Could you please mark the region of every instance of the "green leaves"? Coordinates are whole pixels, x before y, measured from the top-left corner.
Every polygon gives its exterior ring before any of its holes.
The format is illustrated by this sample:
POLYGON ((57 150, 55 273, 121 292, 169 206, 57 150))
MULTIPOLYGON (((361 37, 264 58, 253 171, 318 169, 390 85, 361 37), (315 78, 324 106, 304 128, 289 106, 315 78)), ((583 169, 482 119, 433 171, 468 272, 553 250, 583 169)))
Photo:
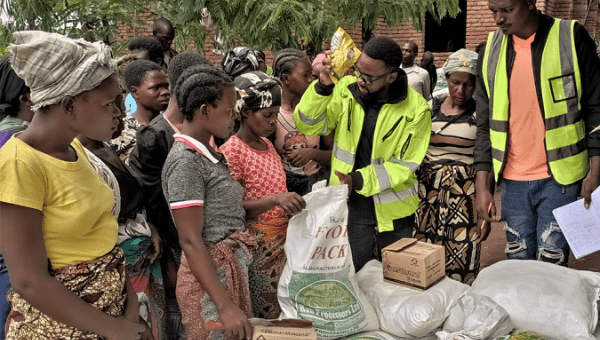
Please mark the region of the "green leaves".
MULTIPOLYGON (((206 6, 216 25, 216 31, 220 33, 224 41, 224 48, 236 46, 241 44, 258 49, 263 49, 269 46, 274 50, 290 47, 309 49, 314 45, 318 45, 317 51, 321 51, 321 40, 332 35, 340 23, 332 11, 328 11, 329 5, 320 0, 221 0, 199 1, 203 4, 196 4, 195 8, 189 7, 189 0, 164 0, 158 2, 157 13, 172 21, 176 27, 176 34, 185 33, 181 28, 195 21, 200 21, 202 8, 206 6)), ((197 42, 201 41, 199 35, 185 37, 197 42)))
POLYGON ((150 0, 0 0, 0 7, 12 20, 0 29, 0 54, 10 41, 10 35, 5 32, 27 29, 36 29, 61 33, 75 38, 82 37, 92 40, 103 40, 108 43, 113 43, 118 21, 135 27, 141 24, 135 20, 135 14, 147 12, 150 2, 156 3, 156 15, 166 17, 174 24, 176 31, 175 45, 177 50, 185 50, 191 41, 202 50, 207 34, 213 35, 220 34, 225 48, 243 45, 259 49, 270 47, 274 51, 289 47, 300 48, 313 55, 321 51, 323 42, 328 40, 339 26, 347 27, 361 22, 363 30, 372 30, 380 17, 384 17, 389 25, 396 25, 411 18, 415 28, 422 29, 422 14, 428 11, 437 17, 456 16, 459 10, 458 0, 160 0, 155 2, 150 0), (215 24, 211 29, 201 24, 203 8, 207 8, 215 24))
MULTIPOLYGON (((121 22, 136 25, 134 13, 142 13, 148 10, 148 0, 0 0, 0 7, 9 18, 9 21, 3 24, 3 29, 12 32, 20 30, 40 30, 59 33, 74 38, 84 38, 91 41, 103 40, 107 44, 114 44, 116 40, 113 35, 117 32, 117 23, 121 22)), ((0 34, 0 51, 6 48, 10 40, 5 37, 13 34, 0 34)))
POLYGON ((338 8, 348 23, 364 23, 367 29, 374 29, 378 17, 383 17, 390 26, 397 25, 406 20, 411 19, 416 29, 422 29, 422 13, 431 12, 440 17, 450 16, 455 17, 460 11, 458 0, 358 0, 338 0, 339 7, 338 8))

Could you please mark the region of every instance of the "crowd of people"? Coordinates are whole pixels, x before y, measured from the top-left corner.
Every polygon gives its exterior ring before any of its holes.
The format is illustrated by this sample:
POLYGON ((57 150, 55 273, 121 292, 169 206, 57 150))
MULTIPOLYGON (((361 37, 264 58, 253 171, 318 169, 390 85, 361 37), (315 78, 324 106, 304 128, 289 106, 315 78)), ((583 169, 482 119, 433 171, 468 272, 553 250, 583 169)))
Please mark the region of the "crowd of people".
POLYGON ((449 56, 442 67, 448 94, 434 95, 437 74, 432 53, 426 52, 417 66, 418 45, 410 40, 402 46, 389 37, 377 36, 367 42, 351 71, 334 84, 330 51, 312 58, 292 47, 277 52, 270 67, 263 52, 240 46, 226 52, 219 68, 196 52, 177 53, 171 47, 175 32, 170 22, 162 17, 153 24, 153 36, 132 39, 127 56, 113 59, 109 46, 38 31, 15 32, 8 56, 0 61, 0 249, 1 339, 251 339, 250 317, 273 319, 281 314, 276 288, 287 258, 284 251, 288 221, 307 205, 303 198, 319 180, 348 185, 348 238, 356 272, 372 259, 381 259, 381 249, 406 236, 445 247, 447 277, 469 284, 478 274, 482 243, 487 237, 491 222, 501 220, 493 199, 496 186, 501 187, 508 257, 568 264, 569 247, 551 211, 584 196, 586 206, 600 181, 600 63, 593 40, 580 24, 547 16, 536 9, 534 0, 489 0, 489 7, 499 30, 491 33, 479 52, 460 49, 449 56))

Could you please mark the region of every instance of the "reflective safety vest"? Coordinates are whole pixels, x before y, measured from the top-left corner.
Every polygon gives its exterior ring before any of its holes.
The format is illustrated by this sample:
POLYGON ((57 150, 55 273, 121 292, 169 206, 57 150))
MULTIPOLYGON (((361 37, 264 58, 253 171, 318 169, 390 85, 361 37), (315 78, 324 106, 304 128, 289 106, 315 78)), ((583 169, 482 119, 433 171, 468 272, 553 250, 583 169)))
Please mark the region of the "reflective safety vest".
MULTIPOLYGON (((547 38, 541 60, 540 79, 545 129, 545 144, 547 160, 551 174, 558 183, 565 185, 572 184, 585 177, 589 169, 588 153, 585 140, 585 126, 580 113, 581 83, 579 66, 575 47, 574 30, 575 21, 555 19, 547 38)), ((508 138, 510 104, 509 99, 509 82, 507 68, 508 39, 500 30, 489 34, 482 66, 482 74, 489 99, 489 121, 492 159, 496 182, 506 163, 506 149, 508 138)))
MULTIPOLYGON (((371 165, 357 170, 363 175, 363 188, 356 191, 361 195, 373 198, 379 232, 394 231, 393 220, 409 216, 415 212, 418 206, 418 182, 415 173, 425 156, 428 147, 431 130, 431 116, 428 104, 420 94, 409 87, 406 99, 394 104, 384 104, 380 109, 374 133, 371 160, 371 165)), ((309 86, 294 112, 294 120, 299 131, 307 135, 326 135, 335 129, 334 147, 332 151, 330 185, 335 185, 340 183, 335 171, 347 174, 353 171, 356 157, 356 152, 363 127, 365 113, 363 108, 356 100, 348 88, 349 84, 356 82, 356 78, 346 76, 336 84, 333 94, 326 96, 319 95, 314 88, 315 82, 309 86)))

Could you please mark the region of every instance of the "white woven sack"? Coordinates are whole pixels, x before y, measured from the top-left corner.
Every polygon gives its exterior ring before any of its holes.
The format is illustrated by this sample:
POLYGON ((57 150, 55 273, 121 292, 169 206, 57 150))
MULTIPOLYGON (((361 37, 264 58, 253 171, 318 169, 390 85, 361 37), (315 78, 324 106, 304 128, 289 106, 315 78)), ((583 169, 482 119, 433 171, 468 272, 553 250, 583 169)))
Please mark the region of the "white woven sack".
POLYGON ((383 274, 382 263, 376 260, 371 260, 357 274, 357 279, 360 287, 376 310, 379 318, 381 329, 386 332, 399 337, 421 337, 431 335, 440 329, 451 309, 457 302, 460 297, 465 294, 469 286, 446 277, 438 283, 425 291, 420 291, 383 281, 383 274))
POLYGON ((487 296, 481 296, 469 292, 461 297, 451 311, 443 326, 442 330, 448 333, 459 332, 473 339, 491 339, 508 334, 515 328, 507 311, 487 296))
POLYGON ((285 250, 287 261, 278 284, 278 298, 284 318, 298 318, 312 321, 319 339, 335 339, 365 331, 379 330, 377 314, 358 287, 347 234, 347 205, 348 185, 337 185, 314 191, 304 196, 306 208, 291 219, 288 226, 285 250))
POLYGON ((472 285, 470 293, 489 297, 505 309, 508 313, 516 329, 533 331, 550 339, 559 340, 596 340, 593 334, 598 321, 597 301, 600 293, 600 273, 571 269, 548 263, 532 260, 504 260, 482 270, 472 285))
POLYGON ((436 336, 430 336, 415 338, 404 338, 398 337, 382 331, 375 331, 371 332, 365 332, 346 337, 339 339, 342 340, 437 340, 436 336))
POLYGON ((446 331, 438 331, 437 333, 436 331, 437 340, 481 340, 481 338, 473 338, 469 336, 469 335, 462 331, 450 333, 446 331))

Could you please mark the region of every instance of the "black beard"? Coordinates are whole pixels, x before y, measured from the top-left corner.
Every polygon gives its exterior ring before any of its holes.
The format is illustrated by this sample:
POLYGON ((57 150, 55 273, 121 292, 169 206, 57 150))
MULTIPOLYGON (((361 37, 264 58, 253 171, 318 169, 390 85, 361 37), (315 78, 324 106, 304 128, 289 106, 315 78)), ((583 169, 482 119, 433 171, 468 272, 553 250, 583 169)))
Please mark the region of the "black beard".
POLYGON ((362 94, 364 93, 360 92, 360 96, 365 100, 365 102, 375 101, 377 100, 380 93, 382 92, 383 88, 380 88, 380 89, 374 92, 369 92, 366 94, 362 94))

